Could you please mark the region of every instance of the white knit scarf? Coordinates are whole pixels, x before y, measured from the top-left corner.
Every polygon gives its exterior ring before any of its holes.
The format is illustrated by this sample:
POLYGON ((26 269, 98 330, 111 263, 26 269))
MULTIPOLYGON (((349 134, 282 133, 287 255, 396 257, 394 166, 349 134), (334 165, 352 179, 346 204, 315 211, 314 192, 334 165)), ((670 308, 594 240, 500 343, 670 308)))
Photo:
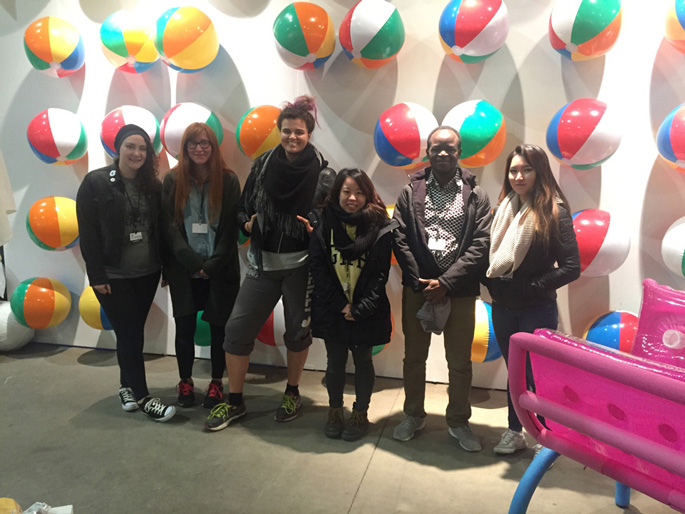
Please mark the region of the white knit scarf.
POLYGON ((503 276, 511 276, 524 259, 531 245, 534 235, 534 216, 530 213, 526 214, 531 204, 527 202, 520 206, 521 201, 518 194, 512 191, 507 196, 498 208, 491 228, 490 265, 487 271, 487 277, 492 278, 503 276))

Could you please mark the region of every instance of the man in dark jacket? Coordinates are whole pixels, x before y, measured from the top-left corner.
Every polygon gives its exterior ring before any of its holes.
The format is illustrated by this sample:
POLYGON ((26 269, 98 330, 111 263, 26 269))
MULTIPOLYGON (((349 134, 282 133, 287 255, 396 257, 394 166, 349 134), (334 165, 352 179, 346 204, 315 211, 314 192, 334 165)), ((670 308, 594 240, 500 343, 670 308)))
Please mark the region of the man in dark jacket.
POLYGON ((465 451, 480 451, 481 446, 467 424, 471 414, 469 395, 472 377, 471 348, 475 323, 475 301, 480 292, 479 277, 488 260, 489 234, 492 214, 487 194, 476 184, 475 177, 457 165, 461 151, 461 139, 457 130, 443 125, 430 133, 427 143, 427 154, 431 166, 410 176, 410 183, 404 187, 397 201, 394 216, 400 226, 394 233, 394 251, 403 273, 402 325, 405 338, 405 353, 403 368, 405 396, 404 419, 393 431, 394 438, 404 442, 410 440, 416 431, 424 428, 426 413, 424 409, 426 366, 432 332, 444 331, 445 352, 449 371, 448 405, 446 415, 450 433, 465 451), (416 315, 420 310, 436 314, 436 321, 443 315, 444 325, 425 327, 416 315))

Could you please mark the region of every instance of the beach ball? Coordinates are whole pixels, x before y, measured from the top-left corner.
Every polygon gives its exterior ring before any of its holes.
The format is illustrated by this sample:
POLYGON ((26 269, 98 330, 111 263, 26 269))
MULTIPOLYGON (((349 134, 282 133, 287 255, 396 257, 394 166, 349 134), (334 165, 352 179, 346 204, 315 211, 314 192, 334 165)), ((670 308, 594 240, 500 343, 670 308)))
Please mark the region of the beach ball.
POLYGON ((563 164, 579 170, 586 170, 599 166, 612 156, 619 146, 621 137, 617 119, 605 103, 595 99, 583 98, 568 103, 554 115, 548 126, 546 134, 546 141, 549 151, 563 164))
POLYGON ((0 352, 7 352, 16 350, 21 348, 33 339, 35 333, 34 329, 25 326, 19 323, 12 312, 10 302, 2 301, 0 304, 0 352))
POLYGON ((120 70, 129 73, 141 73, 147 70, 158 60, 159 56, 154 44, 149 24, 135 12, 127 10, 119 10, 107 17, 102 24, 100 30, 100 37, 104 54, 110 62, 120 70))
POLYGON ((92 287, 87 285, 80 297, 78 306, 81 317, 90 327, 100 330, 111 330, 113 329, 92 287))
POLYGON ((630 235, 608 212, 597 209, 586 209, 573 214, 573 224, 579 249, 581 268, 581 275, 588 277, 596 277, 608 275, 620 267, 627 257, 630 249, 630 235))
POLYGON ((244 114, 238 123, 236 131, 236 140, 241 152, 251 159, 254 160, 268 150, 277 146, 280 142, 280 132, 277 126, 277 120, 281 110, 277 107, 269 105, 262 105, 250 109, 244 114))
POLYGON ((397 9, 390 3, 384 0, 361 0, 354 5, 344 17, 339 30, 339 39, 345 55, 356 64, 362 67, 372 69, 380 68, 392 60, 400 50, 405 40, 405 32, 403 22, 397 9))
POLYGON ((204 313, 204 309, 203 311, 198 311, 196 319, 196 329, 194 335, 194 341, 197 346, 206 347, 211 346, 211 329, 209 323, 201 318, 204 313))
POLYGON ((479 62, 488 58, 504 45, 509 30, 508 13, 505 3, 501 0, 472 0, 468 1, 452 0, 447 5, 441 15, 439 22, 439 33, 442 46, 448 56, 460 62, 469 63, 479 62))
POLYGON ((382 352, 391 343, 394 336, 395 326, 395 322, 393 314, 390 311, 391 325, 391 332, 390 341, 387 343, 379 345, 372 346, 372 357, 382 352))
POLYGON ((219 146, 223 139, 223 128, 218 118, 212 111, 200 104, 189 102, 185 102, 176 105, 169 110, 165 115, 160 125, 160 134, 162 143, 167 152, 171 155, 176 158, 179 154, 181 150, 181 143, 184 132, 189 125, 194 122, 201 122, 210 126, 217 138, 219 146))
POLYGON ((586 60, 604 55, 616 42, 621 26, 621 0, 557 0, 550 16, 549 27, 549 36, 552 47, 563 56, 573 61, 586 60))
POLYGON ((199 71, 209 65, 217 57, 219 50, 219 41, 214 25, 208 16, 198 8, 189 6, 168 9, 159 18, 156 23, 156 31, 154 42, 156 48, 165 63, 177 71, 190 73, 199 71))
POLYGON ((43 277, 34 277, 25 280, 18 284, 11 297, 11 309, 18 322, 25 326, 35 329, 42 329, 54 326, 62 322, 68 316, 71 306, 71 296, 65 285, 57 280, 43 277))
POLYGON ((58 17, 48 16, 39 19, 30 24, 24 34, 24 48, 31 65, 36 69, 44 72, 54 77, 63 77, 73 74, 83 66, 85 57, 84 44, 79 32, 74 25, 58 17))
POLYGON ((70 164, 84 156, 87 152, 87 136, 83 125, 77 115, 67 110, 55 108, 50 108, 41 112, 30 121, 27 130, 27 137, 31 149, 40 160, 49 164, 62 165, 70 164))
POLYGON ((685 216, 674 222, 668 229, 662 241, 661 250, 662 258, 667 268, 681 278, 685 277, 685 216))
POLYGON ((583 339, 611 348, 626 352, 631 352, 632 347, 638 323, 638 317, 634 314, 624 311, 612 311, 595 318, 589 323, 583 335, 583 339))
POLYGON ((408 102, 404 102, 392 106, 381 114, 374 131, 374 146, 378 155, 385 163, 395 167, 410 169, 418 169, 428 165, 428 159, 426 154, 427 138, 431 131, 438 127, 438 123, 431 111, 420 105, 408 102))
POLYGON ((480 100, 472 100, 460 104, 451 109, 443 120, 442 125, 451 126, 459 131, 461 138, 462 151, 460 159, 460 164, 466 167, 478 167, 486 165, 494 161, 503 149, 506 141, 506 126, 504 118, 500 111, 486 101, 480 100))
POLYGON ((307 2, 294 2, 281 11, 274 22, 273 31, 277 50, 280 56, 287 65, 298 70, 310 70, 322 66, 331 56, 335 47, 335 32, 332 20, 326 11, 321 7, 315 4, 307 2))
POLYGON ((471 351, 471 360, 474 362, 487 362, 495 360, 502 356, 499 346, 496 339, 492 322, 492 308, 490 303, 479 300, 477 299, 475 309, 475 327, 471 351))
POLYGON ((33 243, 46 250, 56 250, 61 251, 74 246, 78 243, 79 230, 76 214, 76 203, 73 199, 57 196, 50 196, 36 201, 29 210, 26 220, 27 231, 33 243))
POLYGON ((267 320, 262 327, 259 332, 257 336, 257 340, 269 346, 277 346, 275 335, 274 322, 274 312, 272 311, 267 320))
POLYGON ((681 104, 670 112, 662 122, 657 132, 657 147, 660 155, 670 166, 681 171, 685 171, 685 104, 681 104))
POLYGON ((101 124, 101 128, 100 137, 103 147, 110 157, 115 158, 117 155, 114 145, 115 138, 119 130, 126 124, 135 124, 142 128, 149 136, 156 153, 162 152, 162 143, 160 133, 160 125, 157 119, 152 113, 145 109, 137 106, 125 105, 111 111, 106 115, 101 124))
POLYGON ((670 0, 670 4, 666 19, 665 30, 665 37, 676 49, 682 53, 685 53, 685 0, 670 0))

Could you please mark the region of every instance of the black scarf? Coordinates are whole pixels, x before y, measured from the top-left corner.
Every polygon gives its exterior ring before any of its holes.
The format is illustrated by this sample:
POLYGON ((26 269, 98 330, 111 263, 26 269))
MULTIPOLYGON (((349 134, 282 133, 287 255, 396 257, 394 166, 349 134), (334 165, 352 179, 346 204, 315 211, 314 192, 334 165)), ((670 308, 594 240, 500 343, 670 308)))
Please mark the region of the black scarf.
POLYGON ((361 210, 353 214, 348 213, 335 203, 329 203, 325 208, 324 213, 327 224, 331 229, 333 233, 333 244, 337 250, 346 261, 353 261, 358 259, 371 248, 374 243, 382 224, 369 224, 366 218, 365 213, 361 210), (355 240, 352 240, 345 229, 343 223, 357 227, 355 240))

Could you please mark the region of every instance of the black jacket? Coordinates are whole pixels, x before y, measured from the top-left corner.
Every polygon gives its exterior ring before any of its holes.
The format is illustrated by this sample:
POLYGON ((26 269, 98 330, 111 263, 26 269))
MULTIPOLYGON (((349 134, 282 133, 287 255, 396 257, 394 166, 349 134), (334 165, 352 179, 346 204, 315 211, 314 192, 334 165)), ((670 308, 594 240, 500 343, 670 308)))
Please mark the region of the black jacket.
POLYGON ((194 314, 196 310, 193 300, 191 281, 191 276, 202 270, 210 277, 209 296, 203 315, 204 320, 215 325, 224 325, 228 319, 238 292, 240 281, 240 268, 237 242, 238 238, 238 224, 236 214, 236 208, 240 195, 240 184, 235 174, 226 172, 222 177, 222 201, 213 254, 206 260, 191 249, 188 244, 185 226, 177 224, 174 219, 174 205, 176 190, 176 170, 171 170, 164 178, 162 189, 162 207, 164 218, 165 238, 170 251, 168 260, 165 264, 165 276, 169 283, 174 317, 194 314))
POLYGON ((559 204, 559 234, 551 239, 548 249, 539 242, 534 241, 520 265, 514 272, 512 278, 485 278, 484 282, 487 287, 494 302, 503 307, 512 310, 537 307, 556 300, 556 290, 561 287, 577 279, 580 275, 580 257, 572 220, 569 211, 563 206, 559 204))
POLYGON ((394 243, 395 255, 402 270, 402 284, 419 293, 424 287, 418 279, 438 279, 441 284, 447 288, 447 296, 457 297, 478 296, 480 292, 480 277, 488 260, 490 227, 492 216, 488 195, 476 184, 475 177, 466 170, 461 170, 463 203, 464 203, 464 223, 455 261, 445 273, 441 272, 433 255, 429 249, 425 226, 425 213, 426 181, 431 171, 430 167, 410 175, 410 183, 404 187, 397 201, 393 217, 399 224, 399 228, 394 231, 394 243))
POLYGON ((394 220, 389 220, 379 232, 374 243, 364 258, 364 265, 354 290, 351 312, 356 321, 345 320, 341 310, 349 303, 337 276, 331 258, 330 228, 319 211, 315 211, 308 217, 314 228, 310 242, 309 257, 310 272, 314 281, 314 288, 312 300, 312 332, 315 337, 319 337, 331 342, 346 343, 349 347, 382 345, 390 341, 392 330, 389 301, 386 292, 386 285, 389 275, 391 252, 392 231, 398 226, 394 220))
MULTIPOLYGON (((122 258, 125 226, 125 219, 126 200, 123 181, 120 174, 113 164, 90 172, 85 176, 77 194, 76 207, 79 230, 81 252, 85 262, 90 285, 100 285, 109 283, 104 266, 118 267, 122 258), (115 177, 109 177, 112 170, 116 171, 115 177), (111 178, 115 179, 112 183, 111 178)), ((161 183, 156 180, 153 187, 147 194, 150 210, 153 214, 151 239, 159 248, 161 244, 161 183)), ((164 254, 160 247, 160 255, 164 254)))

